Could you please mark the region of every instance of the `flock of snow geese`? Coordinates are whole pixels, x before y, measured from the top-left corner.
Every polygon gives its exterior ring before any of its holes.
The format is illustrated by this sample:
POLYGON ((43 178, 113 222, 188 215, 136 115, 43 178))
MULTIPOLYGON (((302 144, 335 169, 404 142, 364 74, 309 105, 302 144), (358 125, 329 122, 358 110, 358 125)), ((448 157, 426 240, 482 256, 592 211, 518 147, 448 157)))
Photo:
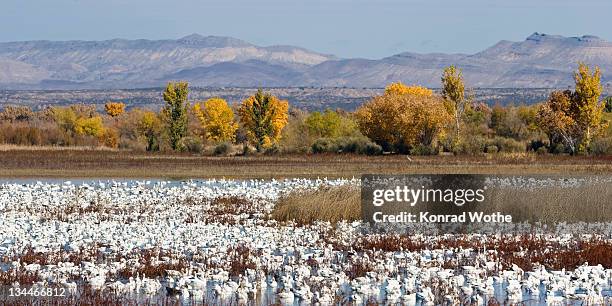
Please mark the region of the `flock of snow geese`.
MULTIPOLYGON (((72 291, 84 285, 120 294, 144 296, 173 296, 182 301, 205 300, 214 303, 241 304, 361 304, 450 305, 467 304, 486 305, 492 302, 540 305, 564 305, 568 304, 611 305, 612 268, 587 262, 573 270, 549 270, 537 264, 528 272, 515 265, 503 267, 491 254, 496 251, 481 252, 470 248, 407 250, 358 250, 353 248, 354 243, 368 235, 368 225, 360 221, 331 224, 325 222, 303 225, 272 220, 268 216, 280 196, 295 190, 360 183, 358 179, 289 179, 285 180, 126 181, 5 181, 0 186, 0 279, 16 279, 22 273, 35 276, 34 285, 62 286, 72 291), (226 218, 215 219, 214 198, 246 198, 253 206, 249 212, 239 211, 230 221, 226 218), (452 261, 460 264, 451 267, 445 264, 452 261)), ((559 234, 547 237, 561 241, 573 238, 559 234)), ((442 235, 428 239, 449 239, 442 235)), ((13 281, 12 286, 26 285, 13 281)))

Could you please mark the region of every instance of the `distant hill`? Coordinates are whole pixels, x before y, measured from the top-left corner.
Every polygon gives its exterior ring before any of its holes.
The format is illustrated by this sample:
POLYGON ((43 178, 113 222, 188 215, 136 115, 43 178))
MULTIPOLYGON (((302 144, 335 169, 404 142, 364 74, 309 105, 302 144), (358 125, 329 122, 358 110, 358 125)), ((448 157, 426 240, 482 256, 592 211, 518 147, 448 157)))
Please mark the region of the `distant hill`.
POLYGON ((128 40, 118 39, 103 41, 33 41, 0 43, 0 89, 68 89, 97 88, 138 88, 162 86, 166 81, 179 79, 189 81, 196 86, 212 86, 277 87, 288 86, 359 87, 382 87, 393 81, 437 87, 443 67, 453 64, 461 67, 470 87, 509 88, 556 88, 570 86, 572 82, 572 72, 580 61, 602 67, 605 83, 612 82, 612 43, 594 36, 568 37, 535 33, 522 42, 502 41, 484 51, 474 54, 421 54, 405 52, 378 60, 358 59, 343 59, 293 46, 278 46, 260 47, 238 39, 227 37, 191 35, 175 40, 128 40))

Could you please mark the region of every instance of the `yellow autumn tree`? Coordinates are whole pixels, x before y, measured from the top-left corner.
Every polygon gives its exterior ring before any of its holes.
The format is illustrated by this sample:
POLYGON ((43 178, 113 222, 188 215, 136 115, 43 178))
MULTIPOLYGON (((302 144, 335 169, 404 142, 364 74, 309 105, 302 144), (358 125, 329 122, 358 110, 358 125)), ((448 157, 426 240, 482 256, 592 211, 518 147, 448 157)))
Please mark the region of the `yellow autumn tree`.
POLYGON ((147 142, 146 151, 159 151, 159 139, 162 129, 162 121, 157 113, 150 111, 145 111, 139 114, 139 118, 137 122, 137 129, 138 133, 145 137, 147 142))
POLYGON ((442 96, 445 100, 445 104, 449 113, 453 117, 455 126, 455 141, 459 141, 459 135, 461 123, 464 114, 469 105, 468 101, 465 98, 465 87, 461 70, 452 65, 445 68, 441 79, 442 83, 442 96))
POLYGON ((108 115, 112 117, 116 117, 124 113, 126 105, 124 103, 118 102, 107 102, 104 107, 105 107, 105 111, 108 115))
POLYGON ((52 107, 52 115, 59 128, 68 134, 72 134, 75 130, 77 122, 78 116, 72 108, 68 107, 52 107))
POLYGON ((602 118, 605 106, 600 100, 603 89, 601 82, 601 73, 600 68, 596 66, 591 73, 591 69, 584 63, 579 63, 578 69, 575 73, 574 78, 576 86, 574 97, 574 108, 576 113, 575 120, 578 125, 583 132, 583 135, 579 150, 584 151, 588 149, 593 136, 598 135, 605 127, 605 123, 603 123, 602 118))
POLYGON ((220 98, 212 98, 203 102, 194 104, 194 112, 201 124, 205 134, 206 139, 216 142, 231 141, 235 140, 235 135, 238 125, 234 119, 234 112, 225 100, 220 98))
POLYGON ((94 136, 98 137, 102 135, 104 131, 104 128, 102 118, 99 116, 95 116, 90 118, 78 118, 75 125, 74 130, 77 135, 81 135, 94 136))
POLYGON ((607 123, 602 120, 603 113, 605 106, 600 100, 602 90, 600 69, 597 67, 592 71, 587 65, 580 63, 578 69, 574 75, 576 87, 574 92, 567 90, 563 92, 553 92, 547 102, 540 106, 537 117, 539 126, 548 134, 552 144, 554 140, 558 140, 557 143, 562 142, 570 149, 572 153, 581 152, 585 152, 589 149, 592 138, 598 135, 605 130, 607 123))
POLYGON ((432 147, 438 138, 442 136, 444 129, 452 119, 444 105, 444 101, 440 97, 414 94, 386 94, 374 98, 360 107, 355 114, 358 125, 362 133, 380 145, 385 149, 405 152, 419 145, 432 147))
POLYGON ((536 118, 539 126, 548 136, 551 147, 558 143, 562 143, 570 149, 573 154, 576 150, 576 145, 579 140, 581 134, 574 118, 575 114, 572 110, 572 105, 573 93, 569 90, 564 91, 553 91, 547 101, 539 107, 536 118))
POLYGON ((251 96, 243 101, 239 109, 239 117, 246 130, 247 136, 250 142, 254 144, 258 152, 270 147, 277 143, 280 139, 282 130, 288 122, 288 102, 277 98, 268 93, 264 93, 260 88, 255 95, 251 96))
POLYGON ((409 94, 425 96, 433 96, 433 91, 425 87, 420 86, 416 85, 410 86, 405 85, 401 82, 397 82, 389 85, 385 88, 385 94, 389 95, 392 94, 398 94, 400 95, 409 94))

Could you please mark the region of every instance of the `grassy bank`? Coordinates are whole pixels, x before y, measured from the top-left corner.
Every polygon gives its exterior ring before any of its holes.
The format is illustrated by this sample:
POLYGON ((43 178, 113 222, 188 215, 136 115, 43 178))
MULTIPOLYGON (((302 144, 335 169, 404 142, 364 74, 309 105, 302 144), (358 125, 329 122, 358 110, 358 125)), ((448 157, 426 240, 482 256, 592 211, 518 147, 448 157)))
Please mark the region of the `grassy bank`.
MULTIPOLYGON (((489 188, 484 195, 488 204, 477 204, 473 209, 446 207, 442 210, 434 208, 440 204, 410 208, 411 212, 427 211, 433 214, 458 214, 468 211, 483 211, 486 215, 499 212, 512 215, 514 222, 522 222, 556 224, 560 222, 576 223, 583 222, 609 222, 612 218, 611 211, 607 209, 609 200, 612 195, 607 182, 603 181, 577 186, 543 186, 532 188, 500 187, 489 188), (576 209, 576 205, 580 205, 580 209, 576 209)), ((278 221, 295 221, 299 224, 310 224, 317 220, 328 221, 334 223, 342 220, 351 221, 360 220, 362 214, 360 189, 353 186, 343 186, 339 187, 328 187, 312 190, 295 191, 280 198, 270 217, 278 221)), ((401 205, 383 206, 382 211, 386 214, 399 214, 406 210, 406 206, 401 205)))
POLYGON ((612 156, 598 157, 543 156, 519 154, 497 154, 486 156, 441 156, 409 157, 400 155, 374 156, 343 155, 337 154, 222 157, 199 156, 186 154, 156 154, 125 151, 110 151, 78 149, 23 148, 15 147, 0 149, 0 177, 9 178, 40 178, 44 177, 55 178, 106 178, 118 177, 129 178, 262 178, 304 177, 350 177, 368 173, 385 174, 438 173, 520 174, 612 174, 612 156))

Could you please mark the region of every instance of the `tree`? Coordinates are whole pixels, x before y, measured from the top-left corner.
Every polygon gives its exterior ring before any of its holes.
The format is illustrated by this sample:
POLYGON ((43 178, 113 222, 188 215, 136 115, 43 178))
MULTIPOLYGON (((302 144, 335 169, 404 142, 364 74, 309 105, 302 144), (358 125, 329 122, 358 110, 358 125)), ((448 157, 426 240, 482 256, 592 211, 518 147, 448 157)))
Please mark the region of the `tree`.
POLYGON ((112 117, 116 117, 124 113, 126 105, 124 103, 118 102, 107 102, 104 107, 105 107, 105 111, 108 115, 112 117))
POLYGON ((199 120, 204 130, 206 139, 216 142, 233 141, 235 140, 235 135, 238 125, 234 119, 234 113, 233 111, 226 101, 220 98, 212 98, 200 103, 196 103, 194 107, 194 113, 199 120))
POLYGON ((171 147, 174 151, 178 149, 180 140, 187 135, 188 115, 187 117, 188 97, 188 82, 169 82, 163 94, 163 98, 167 105, 163 109, 164 118, 166 122, 168 135, 171 147))
POLYGON ((147 141, 146 151, 159 151, 159 135, 161 131, 161 121, 156 113, 149 111, 144 111, 137 123, 137 129, 139 133, 145 137, 147 141))
POLYGON ((83 103, 79 103, 77 104, 71 104, 69 108, 75 113, 77 117, 82 118, 90 118, 98 115, 95 105, 88 105, 83 103))
POLYGON ((402 152, 406 152, 417 145, 432 146, 437 139, 443 132, 445 126, 451 121, 442 99, 432 96, 409 94, 386 94, 374 98, 360 107, 356 112, 357 123, 362 133, 380 145, 386 150, 396 150, 402 152))
POLYGON ((28 121, 34 118, 35 115, 31 108, 26 106, 13 106, 9 105, 5 106, 2 112, 0 112, 0 120, 12 122, 17 121, 28 121))
POLYGON ((322 113, 317 111, 310 114, 305 120, 305 122, 311 135, 319 137, 339 137, 340 128, 342 123, 342 117, 338 113, 328 109, 322 113))
POLYGON ((560 138, 570 149, 572 153, 581 152, 586 152, 590 145, 592 138, 602 132, 607 125, 602 118, 605 105, 599 101, 603 89, 601 83, 601 74, 600 70, 597 66, 592 73, 590 68, 581 62, 574 76, 576 87, 574 92, 567 90, 563 92, 553 92, 548 100, 545 104, 541 105, 537 116, 538 124, 548 135, 552 145, 554 140, 560 138))
POLYGON ((99 137, 103 134, 104 130, 103 122, 101 116, 96 116, 89 118, 78 118, 75 125, 74 130, 77 135, 83 135, 99 137))
POLYGON ((596 66, 592 74, 590 68, 581 62, 578 69, 575 73, 574 77, 576 85, 574 100, 575 106, 577 113, 575 120, 584 133, 584 136, 580 145, 582 151, 589 147, 593 135, 597 135, 602 129, 602 116, 605 105, 599 101, 603 90, 601 83, 601 70, 596 66))
POLYGON ((76 123, 78 118, 73 108, 69 107, 53 107, 52 110, 53 117, 60 129, 67 133, 73 133, 75 129, 76 123))
POLYGON ((441 79, 442 83, 442 97, 444 98, 447 109, 454 120, 455 126, 455 136, 458 141, 461 120, 466 109, 467 105, 464 92, 465 88, 463 80, 462 72, 454 66, 450 66, 445 68, 441 79))
POLYGON ((562 142, 570 149, 572 153, 576 153, 576 146, 580 136, 580 130, 574 118, 575 114, 572 110, 572 102, 574 94, 569 90, 564 91, 553 91, 546 103, 540 106, 537 115, 537 120, 540 127, 548 136, 552 148, 554 144, 562 142))
POLYGON ((279 99, 267 93, 264 93, 260 88, 255 95, 248 98, 243 101, 239 109, 239 115, 242 123, 246 129, 248 139, 255 145, 258 152, 275 144, 280 138, 282 130, 287 123, 288 119, 288 102, 279 99))
POLYGON ((425 87, 420 86, 416 85, 412 86, 406 86, 401 82, 397 82, 389 85, 385 88, 385 94, 389 95, 390 94, 400 94, 398 95, 410 94, 426 96, 433 96, 433 91, 425 87))
POLYGON ((111 148, 117 148, 119 144, 119 139, 120 137, 117 130, 112 128, 105 128, 102 133, 98 136, 100 143, 105 146, 111 148))

